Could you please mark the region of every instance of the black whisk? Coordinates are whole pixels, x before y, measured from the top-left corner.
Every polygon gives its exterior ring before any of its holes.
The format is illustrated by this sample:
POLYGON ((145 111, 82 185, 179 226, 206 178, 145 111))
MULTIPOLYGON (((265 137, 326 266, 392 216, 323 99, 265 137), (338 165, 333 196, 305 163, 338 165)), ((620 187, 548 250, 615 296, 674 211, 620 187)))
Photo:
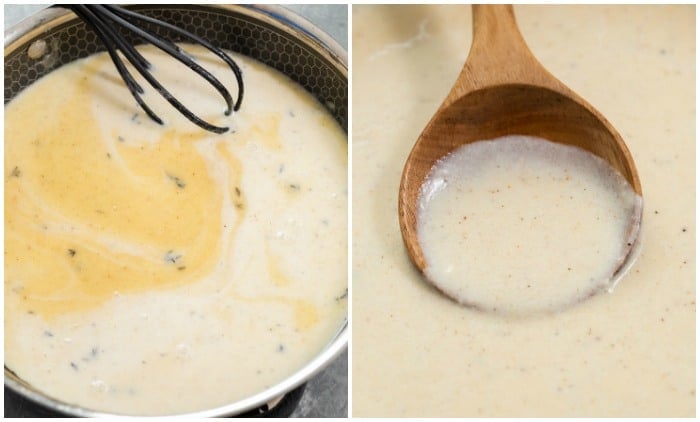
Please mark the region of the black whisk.
POLYGON ((199 118, 173 96, 157 81, 149 71, 151 65, 124 37, 118 30, 122 27, 155 46, 187 66, 203 78, 217 90, 225 100, 227 105, 226 116, 240 108, 243 97, 243 82, 240 68, 225 52, 199 37, 173 25, 114 5, 60 5, 71 10, 94 30, 105 46, 122 79, 137 102, 147 115, 159 124, 163 124, 162 120, 146 105, 141 96, 144 92, 128 70, 117 51, 121 52, 132 65, 170 104, 191 121, 205 130, 217 133, 225 133, 229 128, 213 125, 199 118), (143 22, 170 30, 197 44, 201 45, 223 60, 234 72, 238 87, 238 96, 234 105, 232 96, 223 84, 209 72, 184 53, 178 46, 171 42, 158 37, 129 21, 143 22))

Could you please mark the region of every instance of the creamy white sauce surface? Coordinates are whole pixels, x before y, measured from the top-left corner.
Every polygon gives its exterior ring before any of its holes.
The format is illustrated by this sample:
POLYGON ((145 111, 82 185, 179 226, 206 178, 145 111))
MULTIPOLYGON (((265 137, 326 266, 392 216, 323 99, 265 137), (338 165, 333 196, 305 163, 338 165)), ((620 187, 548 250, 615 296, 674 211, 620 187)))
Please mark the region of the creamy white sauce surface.
POLYGON ((636 222, 634 214, 635 205, 640 199, 624 178, 602 159, 584 150, 534 137, 513 135, 467 144, 449 153, 435 164, 423 183, 418 205, 417 235, 426 263, 425 275, 438 287, 460 303, 474 306, 486 311, 514 314, 561 310, 611 286, 611 279, 628 250, 629 232, 636 222))
MULTIPOLYGON (((160 127, 139 111, 106 55, 94 56, 56 70, 27 89, 5 107, 5 365, 25 381, 50 396, 94 410, 126 414, 169 414, 201 410, 228 404, 260 392, 293 374, 320 352, 340 329, 346 314, 347 278, 347 137, 327 111, 304 90, 279 73, 245 57, 235 56, 244 73, 246 96, 241 111, 230 117, 223 116, 224 102, 201 78, 154 50, 147 51, 157 77, 179 99, 205 119, 234 129, 225 135, 213 135, 193 125, 151 91, 144 99, 167 123, 160 127)), ((190 49, 202 63, 235 92, 235 79, 229 68, 201 50, 190 49)))
POLYGON ((597 108, 621 134, 636 161, 644 194, 641 254, 635 264, 611 294, 600 294, 562 312, 525 318, 509 318, 460 306, 431 287, 413 266, 405 251, 398 222, 397 200, 402 168, 414 143, 451 88, 468 54, 472 33, 469 5, 353 6, 352 248, 352 411, 354 417, 521 416, 609 416, 694 416, 696 399, 695 192, 695 6, 537 6, 515 5, 515 14, 524 37, 537 58, 553 74, 597 108))

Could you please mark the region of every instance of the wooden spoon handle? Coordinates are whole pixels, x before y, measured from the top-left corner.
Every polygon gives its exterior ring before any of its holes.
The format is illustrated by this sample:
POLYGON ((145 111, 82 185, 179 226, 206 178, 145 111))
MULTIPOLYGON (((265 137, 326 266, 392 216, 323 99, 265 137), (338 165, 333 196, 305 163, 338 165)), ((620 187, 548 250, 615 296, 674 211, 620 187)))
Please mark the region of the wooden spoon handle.
POLYGON ((473 27, 473 40, 468 58, 452 90, 448 96, 446 103, 450 103, 469 92, 491 86, 506 84, 524 84, 540 86, 550 88, 563 93, 570 94, 569 90, 544 68, 537 60, 530 51, 518 28, 512 5, 472 5, 473 27))

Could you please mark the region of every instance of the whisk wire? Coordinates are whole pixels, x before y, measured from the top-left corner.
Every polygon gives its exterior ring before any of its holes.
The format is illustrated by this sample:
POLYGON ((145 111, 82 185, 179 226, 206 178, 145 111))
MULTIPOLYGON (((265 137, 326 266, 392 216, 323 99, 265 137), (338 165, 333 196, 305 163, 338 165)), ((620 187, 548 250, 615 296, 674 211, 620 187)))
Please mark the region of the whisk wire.
MULTIPOLYGON (((175 108, 193 122, 204 129, 217 133, 222 133, 227 131, 228 127, 221 127, 210 124, 192 113, 166 89, 159 82, 149 71, 150 67, 150 63, 130 44, 126 41, 122 35, 110 29, 108 32, 112 33, 114 37, 112 40, 116 46, 132 64, 133 66, 159 94, 175 108)), ((115 19, 110 15, 106 13, 103 16, 108 19, 122 25, 135 32, 138 31, 140 36, 150 42, 154 39, 143 35, 149 35, 144 31, 140 31, 138 28, 132 27, 130 23, 121 21, 120 18, 115 19)), ((167 48, 161 48, 163 43, 158 43, 157 47, 171 55, 179 53, 167 48)), ((100 6, 93 6, 99 11, 103 11, 100 6)), ((156 121, 160 122, 161 119, 156 116, 156 121)), ((102 22, 107 21, 103 19, 102 22)))
POLYGON ((66 5, 93 29, 104 44, 116 68, 134 98, 147 115, 161 125, 163 121, 148 107, 140 96, 144 91, 128 70, 116 50, 121 52, 126 59, 160 95, 189 120, 206 130, 218 133, 225 133, 229 128, 210 124, 194 114, 168 91, 158 81, 150 72, 151 64, 124 37, 115 27, 122 27, 155 46, 187 66, 213 86, 226 101, 227 107, 225 114, 229 115, 232 109, 236 112, 240 107, 243 96, 243 84, 241 70, 228 55, 205 40, 175 26, 113 5, 66 5), (201 45, 221 59, 233 70, 238 86, 238 96, 235 105, 229 91, 218 79, 187 55, 176 44, 160 38, 128 21, 127 18, 152 24, 174 31, 189 40, 201 45))
MULTIPOLYGON (((112 15, 106 14, 109 19, 117 23, 134 32, 138 32, 140 36, 149 42, 187 66, 201 76, 220 93, 225 100, 227 105, 226 116, 231 113, 233 106, 233 101, 231 95, 221 83, 210 73, 185 54, 173 43, 157 38, 147 31, 132 24, 115 13, 112 15)), ((101 9, 105 9, 105 6, 95 6, 101 9)))
MULTIPOLYGON (((139 94, 144 94, 143 89, 133 77, 126 67, 117 53, 117 49, 114 40, 122 36, 117 33, 98 16, 93 13, 90 9, 80 5, 75 5, 70 7, 82 20, 92 27, 105 46, 110 57, 117 70, 133 97, 148 116, 158 124, 163 124, 162 121, 143 100, 139 94)), ((132 54, 134 49, 126 49, 121 51, 128 57, 132 54)), ((130 60, 138 60, 136 57, 130 60)))
MULTIPOLYGON (((200 44, 227 64, 233 72, 236 78, 239 89, 236 102, 232 110, 238 111, 242 103, 244 91, 242 72, 240 68, 231 57, 222 50, 214 46, 205 39, 182 29, 174 25, 116 6, 112 5, 105 5, 107 8, 124 17, 132 17, 152 24, 159 25, 184 37, 195 43, 200 44)), ((175 46, 179 51, 179 47, 175 46)))

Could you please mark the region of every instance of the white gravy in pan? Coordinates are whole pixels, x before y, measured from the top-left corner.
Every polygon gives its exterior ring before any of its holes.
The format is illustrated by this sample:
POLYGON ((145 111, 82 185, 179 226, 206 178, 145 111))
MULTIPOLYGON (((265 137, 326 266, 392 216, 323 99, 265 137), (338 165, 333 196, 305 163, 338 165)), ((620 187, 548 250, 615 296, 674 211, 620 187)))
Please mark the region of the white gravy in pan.
MULTIPOLYGON (((244 72, 246 94, 241 111, 226 119, 223 100, 196 75, 155 50, 148 53, 158 79, 184 103, 206 119, 234 129, 223 135, 211 134, 192 124, 151 91, 144 99, 166 122, 160 127, 137 109, 107 55, 92 56, 58 69, 30 86, 5 107, 5 365, 34 387, 52 397, 93 410, 126 414, 173 414, 221 406, 256 394, 288 377, 317 355, 342 326, 347 306, 347 139, 343 130, 312 96, 281 74, 246 57, 234 56, 244 72)), ((222 63, 199 51, 206 67, 235 91, 234 73, 222 63)))

